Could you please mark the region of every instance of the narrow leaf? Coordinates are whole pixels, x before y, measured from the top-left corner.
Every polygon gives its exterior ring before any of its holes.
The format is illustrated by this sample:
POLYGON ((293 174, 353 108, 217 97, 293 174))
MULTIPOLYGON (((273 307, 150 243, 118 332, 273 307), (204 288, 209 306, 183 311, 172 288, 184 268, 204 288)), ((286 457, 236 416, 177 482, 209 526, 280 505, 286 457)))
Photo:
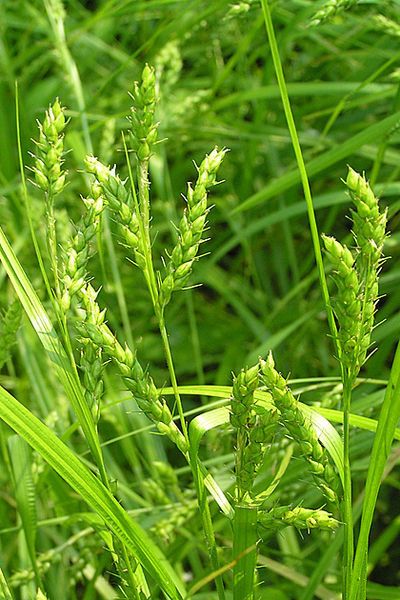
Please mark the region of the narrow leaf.
POLYGON ((64 388, 83 431, 96 463, 99 468, 103 481, 107 481, 101 449, 90 410, 83 396, 81 385, 76 372, 72 367, 48 316, 38 297, 1 228, 0 229, 0 259, 28 317, 44 348, 48 357, 53 364, 59 378, 64 388))
POLYGON ((233 600, 253 600, 254 596, 254 579, 257 557, 257 508, 246 506, 236 506, 233 530, 234 534, 233 545, 233 555, 232 557, 235 562, 233 569, 233 600))
MULTIPOLYGON (((380 139, 391 129, 396 126, 400 118, 400 110, 378 122, 371 125, 355 135, 308 162, 307 165, 307 172, 309 177, 319 173, 325 169, 346 158, 355 152, 359 151, 360 147, 372 141, 376 141, 380 139)), ((241 211, 247 210, 265 202, 271 198, 284 192, 298 184, 300 181, 300 175, 299 170, 295 169, 274 180, 265 187, 243 202, 236 210, 241 211)))
POLYGON ((36 561, 36 543, 37 519, 35 495, 35 488, 32 475, 31 455, 31 451, 27 443, 22 438, 17 435, 13 435, 8 440, 8 445, 14 483, 15 496, 17 507, 25 537, 29 555, 38 583, 40 579, 36 561))
POLYGON ((5 390, 0 385, 0 418, 29 443, 48 463, 87 503, 103 520, 116 537, 123 543, 130 552, 139 559, 144 568, 154 579, 170 600, 178 600, 184 596, 184 588, 179 578, 165 557, 143 529, 131 518, 103 484, 91 473, 68 447, 46 426, 34 415, 5 390))
POLYGON ((12 595, 6 579, 0 567, 0 592, 2 600, 13 600, 13 596, 12 595))
POLYGON ((360 530, 356 551, 353 575, 349 600, 355 600, 358 596, 358 591, 366 571, 367 561, 368 542, 377 498, 384 470, 394 437, 396 429, 400 416, 400 342, 397 348, 385 394, 384 401, 381 410, 369 464, 365 489, 365 493, 360 530))

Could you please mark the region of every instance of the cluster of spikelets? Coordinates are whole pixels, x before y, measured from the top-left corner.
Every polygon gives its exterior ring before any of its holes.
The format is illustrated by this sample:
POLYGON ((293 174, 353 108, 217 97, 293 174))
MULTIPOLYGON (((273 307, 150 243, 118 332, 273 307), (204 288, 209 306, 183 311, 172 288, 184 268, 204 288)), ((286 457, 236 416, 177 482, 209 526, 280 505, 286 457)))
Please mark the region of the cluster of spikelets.
POLYGON ((76 228, 75 234, 69 242, 65 253, 64 268, 61 278, 61 306, 64 311, 68 311, 71 305, 71 301, 72 297, 79 293, 86 283, 88 263, 91 253, 91 243, 94 239, 99 229, 101 216, 104 209, 104 203, 100 188, 94 181, 91 186, 91 193, 89 197, 83 198, 86 210, 76 228))
POLYGON ((277 529, 290 525, 300 529, 304 529, 308 530, 315 529, 333 531, 338 527, 339 523, 330 513, 322 509, 309 509, 298 506, 292 508, 289 506, 282 506, 273 508, 269 510, 260 510, 258 513, 258 522, 264 527, 270 529, 272 528, 277 529))
POLYGON ((162 306, 166 306, 170 300, 173 291, 182 289, 187 282, 192 270, 193 263, 196 259, 203 236, 209 210, 208 205, 208 190, 216 184, 217 172, 225 154, 226 150, 219 151, 216 147, 203 161, 198 170, 198 176, 194 188, 188 183, 186 199, 187 206, 178 228, 178 241, 170 256, 166 269, 167 273, 160 286, 160 301, 162 306))
POLYGON ((350 249, 332 237, 322 236, 326 251, 333 268, 333 278, 337 288, 337 294, 333 307, 338 325, 338 347, 341 362, 348 371, 351 381, 355 378, 366 359, 370 347, 378 294, 378 279, 382 258, 383 247, 386 235, 387 211, 380 212, 378 201, 365 178, 349 168, 346 184, 355 208, 352 212, 354 248, 350 249))
MULTIPOLYGON (((149 373, 138 361, 135 350, 121 344, 105 322, 105 311, 99 307, 96 291, 89 282, 88 262, 93 252, 93 242, 101 225, 101 217, 104 209, 110 210, 118 226, 123 243, 133 254, 136 263, 143 273, 149 286, 153 285, 150 271, 152 246, 149 236, 148 192, 147 169, 152 149, 157 140, 157 125, 154 121, 156 101, 156 83, 154 70, 146 64, 140 83, 136 83, 132 94, 135 104, 130 114, 132 148, 136 154, 138 192, 119 177, 115 169, 103 164, 93 156, 87 156, 85 163, 88 173, 93 175, 89 196, 83 199, 85 211, 61 257, 56 256, 55 228, 50 234, 52 239, 48 245, 53 251, 53 269, 57 277, 55 296, 64 315, 71 309, 78 311, 77 325, 81 342, 81 368, 86 399, 92 409, 94 421, 98 422, 103 388, 104 361, 110 359, 115 362, 126 385, 140 408, 163 434, 167 435, 185 456, 189 450, 187 440, 175 423, 172 413, 149 373)), ((167 262, 165 275, 158 274, 154 291, 156 308, 162 313, 174 290, 181 289, 187 281, 198 254, 208 215, 208 190, 217 183, 216 175, 226 151, 214 148, 198 167, 198 176, 193 188, 188 183, 187 206, 178 228, 178 240, 167 262)), ((37 184, 51 199, 63 189, 66 174, 62 171, 64 130, 66 122, 62 105, 57 100, 46 113, 43 124, 39 124, 39 137, 33 170, 37 184)), ((52 208, 52 199, 47 205, 48 216, 52 208)))
POLYGON ((157 141, 158 134, 157 129, 158 124, 154 120, 157 99, 156 94, 156 85, 154 69, 146 65, 142 73, 141 83, 135 82, 134 86, 134 90, 131 95, 133 102, 130 115, 132 148, 135 152, 139 160, 145 162, 149 161, 152 152, 152 148, 157 141))
POLYGON ((236 447, 236 463, 235 467, 237 487, 237 502, 242 502, 245 498, 250 496, 255 478, 263 459, 266 448, 272 441, 279 415, 277 409, 268 410, 263 406, 255 401, 254 395, 260 384, 260 372, 258 364, 248 369, 243 369, 233 380, 233 384, 231 401, 230 422, 237 434, 236 447))
POLYGON ((105 310, 100 310, 97 301, 97 292, 88 284, 81 292, 81 299, 86 312, 86 319, 78 325, 82 338, 91 341, 99 351, 103 351, 107 357, 111 358, 116 364, 127 387, 130 391, 139 407, 156 426, 159 431, 164 434, 185 454, 188 450, 187 441, 175 423, 171 412, 149 373, 143 369, 135 355, 126 344, 122 346, 105 322, 105 310))
POLYGON ((354 5, 358 4, 359 0, 327 0, 323 5, 313 16, 310 25, 315 26, 319 25, 329 20, 342 11, 349 9, 354 5))
MULTIPOLYGON (((339 479, 329 460, 327 453, 320 443, 316 431, 300 409, 298 400, 294 397, 285 380, 275 368, 271 352, 266 361, 260 360, 258 364, 248 369, 244 369, 234 378, 230 408, 230 422, 236 434, 235 463, 236 485, 236 501, 240 504, 258 505, 258 499, 264 503, 266 499, 263 493, 258 497, 253 491, 255 479, 267 449, 272 443, 278 426, 282 427, 288 435, 298 446, 309 466, 315 482, 327 500, 336 506, 338 502, 339 479), (270 407, 257 401, 254 394, 258 389, 268 392, 270 407)), ((284 507, 270 511, 259 510, 261 522, 266 527, 282 526, 290 524, 309 529, 319 527, 332 530, 339 523, 326 511, 309 509, 284 507)))
POLYGON ((36 147, 35 162, 32 170, 34 173, 36 183, 42 190, 46 192, 46 196, 54 196, 60 193, 64 187, 66 175, 62 168, 63 163, 64 143, 64 131, 66 124, 64 109, 57 98, 54 103, 46 112, 43 123, 38 122, 39 132, 39 139, 35 141, 36 147))

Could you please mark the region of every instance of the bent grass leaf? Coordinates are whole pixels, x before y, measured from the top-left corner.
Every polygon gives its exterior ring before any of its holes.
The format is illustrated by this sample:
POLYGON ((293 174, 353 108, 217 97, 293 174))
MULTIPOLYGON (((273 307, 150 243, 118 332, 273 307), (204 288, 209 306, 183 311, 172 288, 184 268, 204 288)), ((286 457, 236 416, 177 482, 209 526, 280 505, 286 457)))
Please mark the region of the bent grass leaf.
MULTIPOLYGON (((396 126, 400 118, 400 110, 378 122, 371 125, 342 143, 328 150, 316 158, 311 160, 307 164, 307 171, 309 178, 317 174, 343 159, 358 151, 364 145, 374 140, 381 139, 391 129, 396 126)), ((275 179, 265 187, 244 201, 241 205, 236 208, 234 212, 240 212, 254 207, 284 192, 298 184, 300 181, 300 174, 297 168, 275 179)))
POLYGON ((90 410, 83 396, 82 390, 77 373, 73 368, 46 312, 1 228, 0 229, 0 259, 8 276, 37 335, 44 348, 49 359, 54 365, 57 373, 84 433, 86 439, 100 472, 103 481, 107 481, 102 453, 90 410))
POLYGON ((107 526, 126 548, 138 558, 146 571, 150 574, 170 600, 178 600, 185 595, 183 586, 179 578, 166 558, 141 527, 131 518, 103 484, 89 471, 72 451, 45 425, 32 413, 4 389, 0 385, 0 418, 17 433, 29 443, 46 461, 82 498, 96 514, 100 516, 107 526))
POLYGON ((1 598, 5 600, 13 600, 13 598, 12 594, 2 570, 0 568, 0 588, 1 598))
POLYGON ((27 443, 17 435, 13 435, 8 440, 8 447, 14 483, 14 489, 17 508, 24 533, 29 556, 35 575, 37 584, 40 584, 40 577, 37 565, 35 548, 36 544, 37 520, 35 490, 32 473, 31 451, 27 443))
MULTIPOLYGON (((342 458, 343 452, 342 442, 338 433, 327 419, 316 409, 299 402, 299 407, 310 420, 321 442, 331 457, 338 471, 340 478, 343 484, 343 462, 342 458)), ((197 453, 202 436, 210 429, 225 424, 229 424, 229 413, 228 408, 222 407, 203 413, 194 419, 190 425, 190 441, 195 447, 197 453)), ((178 391, 182 394, 187 394, 202 395, 229 399, 232 392, 232 388, 228 386, 209 386, 205 385, 199 386, 180 386, 178 391)), ((255 393, 255 398, 264 403, 267 407, 272 405, 267 399, 268 395, 260 390, 255 393)), ((165 388, 163 392, 166 396, 173 391, 169 388, 165 388)))
POLYGON ((222 407, 201 414, 191 421, 189 429, 190 451, 202 475, 202 481, 204 485, 208 490, 224 514, 231 520, 234 518, 234 511, 223 491, 212 476, 207 470, 201 462, 199 458, 199 451, 200 443, 204 434, 210 430, 230 422, 229 419, 230 414, 228 408, 222 407))
POLYGON ((359 588, 365 577, 367 566, 368 543, 377 499, 385 466, 392 446, 393 440, 396 436, 396 426, 400 417, 400 344, 398 344, 377 426, 368 469, 359 538, 357 544, 354 563, 354 568, 349 600, 355 600, 359 598, 365 600, 366 594, 363 587, 361 594, 359 588))

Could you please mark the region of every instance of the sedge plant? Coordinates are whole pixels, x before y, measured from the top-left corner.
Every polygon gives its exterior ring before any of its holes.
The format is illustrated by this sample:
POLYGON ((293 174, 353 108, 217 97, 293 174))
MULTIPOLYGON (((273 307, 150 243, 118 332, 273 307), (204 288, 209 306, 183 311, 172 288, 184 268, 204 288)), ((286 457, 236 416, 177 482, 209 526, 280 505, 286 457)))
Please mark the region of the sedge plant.
MULTIPOLYGON (((53 275, 46 282, 56 322, 54 326, 3 234, 1 243, 3 263, 20 299, 4 316, 4 327, 14 332, 18 327, 21 303, 50 359, 54 362, 62 384, 71 402, 94 462, 94 475, 51 430, 3 390, 2 418, 52 466, 92 508, 96 517, 92 523, 108 551, 118 574, 119 586, 127 596, 137 598, 155 597, 150 577, 159 585, 167 598, 184 597, 182 582, 140 525, 132 520, 116 500, 104 459, 99 433, 104 407, 104 385, 108 360, 116 365, 127 392, 160 434, 167 437, 190 466, 212 574, 189 590, 190 596, 210 581, 215 581, 218 599, 227 597, 227 567, 221 566, 210 504, 209 492, 233 526, 232 554, 234 598, 253 598, 256 591, 257 546, 261 530, 273 532, 289 525, 299 528, 332 531, 340 524, 330 512, 321 507, 306 508, 300 504, 278 505, 271 497, 280 480, 261 493, 254 488, 260 468, 269 451, 276 452, 276 431, 285 431, 305 458, 317 486, 335 512, 337 501, 337 474, 319 439, 311 417, 306 416, 282 377, 275 369, 272 355, 251 368, 243 370, 234 378, 232 396, 221 423, 230 424, 235 433, 235 464, 236 482, 233 505, 203 464, 198 453, 199 430, 188 428, 167 331, 166 315, 173 295, 187 285, 204 239, 209 210, 208 193, 217 183, 217 173, 227 150, 213 149, 199 165, 195 182, 187 186, 186 206, 178 225, 175 244, 164 260, 163 268, 156 271, 152 240, 149 166, 152 150, 157 141, 157 125, 154 120, 156 99, 155 72, 147 64, 132 96, 135 103, 130 117, 131 145, 135 159, 127 180, 121 179, 116 171, 90 154, 84 163, 91 178, 89 193, 82 199, 83 213, 65 242, 57 238, 54 199, 66 183, 66 173, 62 170, 64 129, 67 124, 62 105, 57 99, 47 112, 43 124, 39 124, 39 140, 33 169, 36 185, 44 192, 47 236, 44 248, 36 243, 43 270, 49 269, 53 275), (153 307, 165 353, 177 415, 154 380, 149 369, 140 363, 137 349, 120 340, 107 321, 106 309, 100 307, 99 291, 91 280, 89 262, 95 251, 95 240, 101 228, 104 211, 111 212, 124 248, 143 276, 153 307)), ((31 560, 39 595, 45 593, 45 561, 36 561, 36 538, 29 538, 31 560)), ((279 478, 283 476, 293 451, 290 446, 281 465, 279 478)), ((30 523, 36 518, 30 513, 30 523)))
MULTIPOLYGON (((368 537, 372 520, 373 506, 380 484, 377 477, 374 478, 374 500, 370 502, 367 495, 363 511, 363 519, 355 559, 351 469, 349 452, 351 397, 360 370, 368 357, 378 298, 378 279, 382 262, 383 247, 386 234, 387 210, 381 210, 377 198, 364 177, 349 167, 346 184, 355 207, 352 213, 354 247, 352 251, 332 237, 323 236, 323 243, 333 267, 333 278, 336 284, 337 292, 335 300, 331 302, 322 263, 320 244, 309 182, 299 142, 277 44, 268 0, 262 0, 267 32, 283 105, 301 177, 308 212, 316 262, 330 328, 339 362, 343 389, 342 401, 343 419, 343 488, 342 515, 344 526, 344 541, 342 595, 345 599, 366 599, 368 537)), ((317 25, 337 12, 352 6, 355 2, 326 2, 314 18, 312 24, 317 25)), ((394 414, 397 415, 397 401, 390 392, 397 389, 389 382, 386 399, 379 422, 382 428, 388 417, 389 397, 393 402, 394 414)), ((376 468, 376 453, 371 458, 367 481, 367 491, 376 468)), ((378 435, 375 439, 374 450, 382 447, 382 441, 378 435)), ((397 359, 392 366, 393 376, 397 382, 397 359)), ((387 438, 392 442, 394 430, 391 426, 387 438)), ((379 472, 383 473, 383 460, 379 472)), ((388 450, 384 453, 387 459, 388 450)))
MULTIPOLYGON (((329 296, 311 193, 277 48, 268 2, 261 2, 287 120, 304 188, 317 266, 331 332, 340 366, 343 392, 343 413, 332 411, 326 416, 344 424, 343 442, 322 411, 304 405, 290 381, 278 371, 272 351, 235 373, 231 386, 181 386, 176 371, 168 317, 178 296, 185 294, 206 242, 210 203, 227 150, 214 147, 196 168, 193 183, 187 184, 182 211, 170 247, 161 258, 157 253, 151 181, 151 163, 158 146, 156 71, 147 64, 133 90, 128 132, 122 139, 126 167, 111 166, 90 152, 82 165, 88 185, 81 201, 81 216, 60 236, 57 202, 68 184, 64 138, 69 123, 59 99, 49 107, 39 127, 32 168, 34 181, 42 196, 45 218, 45 243, 34 240, 48 296, 38 295, 2 231, 0 237, 0 258, 18 297, 2 317, 2 364, 7 362, 18 335, 22 306, 77 420, 71 424, 67 417, 57 430, 49 417, 45 424, 2 387, 0 391, 0 418, 18 434, 3 450, 9 461, 23 536, 19 547, 27 568, 13 577, 1 575, 0 586, 7 599, 14 588, 39 599, 46 597, 47 577, 61 550, 43 550, 38 539, 35 495, 49 480, 59 487, 35 456, 36 475, 27 443, 73 488, 75 500, 81 498, 92 512, 80 511, 76 519, 84 521, 86 528, 74 532, 64 546, 72 548, 94 532, 106 553, 94 569, 87 553, 83 566, 78 559, 70 590, 78 586, 78 572, 96 585, 100 597, 159 598, 194 598, 205 593, 219 599, 257 600, 264 591, 259 566, 265 564, 263 553, 271 540, 298 531, 336 542, 344 527, 343 598, 362 600, 366 583, 368 534, 385 460, 371 462, 359 538, 354 551, 349 436, 353 388, 368 354, 378 298, 378 279, 385 236, 386 216, 365 178, 350 168, 346 182, 353 205, 353 249, 326 235, 323 240, 337 290, 334 300, 329 296), (154 367, 141 358, 141 350, 117 330, 111 306, 107 306, 96 270, 91 268, 108 220, 131 269, 136 269, 145 288, 163 349, 169 380, 158 382, 154 367), (109 468, 110 455, 102 442, 103 428, 116 426, 108 400, 116 380, 121 388, 116 403, 133 402, 136 422, 153 431, 153 439, 166 441, 157 459, 145 466, 155 477, 132 489, 131 481, 115 486, 109 468), (201 442, 215 430, 229 436, 232 474, 228 485, 213 477, 212 469, 201 457, 201 442), (162 540, 173 538, 175 529, 183 529, 188 544, 195 546, 191 567, 199 576, 186 586, 178 545, 173 543, 169 561, 162 540), (220 406, 201 407, 190 422, 183 398, 185 393, 220 399, 220 406), (287 492, 298 464, 310 485, 304 499, 287 492), (182 492, 173 463, 168 464, 164 446, 183 466, 178 470, 189 474, 188 489, 182 492), (188 521, 198 514, 205 542, 193 540, 188 521), (154 512, 156 504, 171 516, 141 523, 141 511, 154 512), (78 456, 73 444, 79 428, 88 449, 84 458, 78 456), (139 508, 129 513, 123 505, 133 499, 139 508)), ((385 447, 386 457, 395 431, 397 411, 390 411, 398 396, 398 360, 397 356, 372 452, 375 459, 385 447)), ((320 22, 351 3, 326 3, 320 22)), ((65 57, 62 30, 53 22, 61 55, 65 57)), ((146 460, 126 452, 138 473, 146 460)), ((371 429, 377 424, 367 419, 361 425, 371 429)), ((87 122, 83 119, 85 139, 90 139, 87 122)), ((120 434, 124 441, 133 431, 120 434)))

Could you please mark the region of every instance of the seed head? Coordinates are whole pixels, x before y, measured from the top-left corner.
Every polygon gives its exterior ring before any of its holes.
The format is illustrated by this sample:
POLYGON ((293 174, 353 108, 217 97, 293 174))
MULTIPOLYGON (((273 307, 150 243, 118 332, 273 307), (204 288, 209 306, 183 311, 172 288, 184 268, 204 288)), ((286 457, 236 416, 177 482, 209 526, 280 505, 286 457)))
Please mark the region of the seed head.
POLYGON ((66 174, 62 169, 64 144, 64 131, 66 124, 64 109, 57 98, 53 105, 46 111, 43 123, 38 123, 39 131, 39 139, 35 142, 36 146, 35 162, 32 168, 37 186, 47 193, 47 195, 53 197, 60 193, 64 187, 66 174))
POLYGON ((220 150, 215 148, 205 157, 198 170, 198 177, 194 189, 189 182, 187 190, 187 206, 178 228, 178 241, 170 257, 167 267, 167 272, 160 286, 160 304, 164 308, 170 300, 173 291, 182 289, 188 280, 198 253, 206 223, 208 212, 208 189, 216 184, 216 177, 218 169, 227 151, 226 149, 220 150))

